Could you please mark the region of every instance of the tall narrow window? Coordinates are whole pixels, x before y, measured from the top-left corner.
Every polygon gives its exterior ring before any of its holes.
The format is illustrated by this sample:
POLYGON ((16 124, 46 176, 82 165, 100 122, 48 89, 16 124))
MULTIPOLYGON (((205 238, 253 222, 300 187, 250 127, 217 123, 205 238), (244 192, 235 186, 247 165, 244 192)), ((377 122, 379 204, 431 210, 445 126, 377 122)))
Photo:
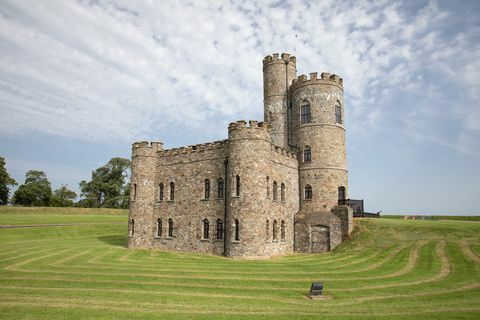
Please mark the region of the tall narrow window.
POLYGON ((305 199, 312 199, 312 187, 310 185, 306 185, 305 188, 305 199))
POLYGON ((342 124, 342 123, 341 106, 339 101, 337 100, 335 104, 335 115, 336 123, 338 124, 342 124))
POLYGON ((240 177, 238 174, 236 177, 236 196, 240 196, 240 177))
POLYGON ((203 239, 209 239, 209 223, 208 219, 204 219, 203 222, 203 239))
POLYGON ((209 179, 205 179, 204 184, 204 197, 205 199, 209 199, 210 195, 210 183, 209 179))
POLYGON ((345 200, 346 198, 345 189, 346 188, 342 186, 338 188, 338 199, 341 200, 345 200))
POLYGON ((270 236, 269 235, 269 230, 270 228, 269 221, 267 218, 266 223, 266 227, 265 231, 266 231, 265 237, 266 235, 266 240, 269 240, 270 236))
POLYGON ((133 184, 133 201, 137 200, 136 199, 137 191, 137 184, 133 184))
POLYGON ((159 201, 163 201, 164 199, 164 185, 165 184, 161 183, 159 185, 159 201))
POLYGON ((175 187, 174 182, 171 182, 170 185, 170 199, 172 202, 175 198, 175 187))
POLYGON ((217 197, 219 198, 223 198, 224 196, 224 182, 222 178, 220 178, 217 180, 218 188, 217 197))
POLYGON ((130 236, 133 236, 134 234, 135 228, 134 219, 131 219, 129 223, 129 232, 130 236))
POLYGON ((311 121, 311 118, 310 105, 307 101, 304 101, 301 106, 301 124, 308 123, 312 122, 311 121))
POLYGON ((173 220, 170 218, 168 221, 168 237, 173 237, 173 220))
POLYGON ((235 240, 238 241, 239 241, 239 220, 237 219, 235 219, 235 240))
POLYGON ((283 219, 281 222, 281 240, 285 240, 285 223, 283 219))
POLYGON ((267 191, 266 189, 267 193, 266 196, 268 200, 270 197, 270 185, 269 178, 267 175, 266 181, 267 187, 267 191))
POLYGON ((221 219, 217 219, 216 224, 216 239, 223 239, 223 221, 221 219))
POLYGON ((285 202, 285 185, 283 182, 281 185, 281 202, 285 202))
POLYGON ((278 221, 274 220, 273 225, 273 240, 277 240, 277 222, 278 221))
POLYGON ((162 236, 162 221, 159 217, 159 219, 157 219, 157 236, 160 237, 162 236))
POLYGON ((311 148, 307 145, 306 147, 305 145, 303 157, 304 158, 304 162, 311 162, 311 148))
POLYGON ((277 183, 275 180, 273 183, 273 201, 277 201, 277 183))

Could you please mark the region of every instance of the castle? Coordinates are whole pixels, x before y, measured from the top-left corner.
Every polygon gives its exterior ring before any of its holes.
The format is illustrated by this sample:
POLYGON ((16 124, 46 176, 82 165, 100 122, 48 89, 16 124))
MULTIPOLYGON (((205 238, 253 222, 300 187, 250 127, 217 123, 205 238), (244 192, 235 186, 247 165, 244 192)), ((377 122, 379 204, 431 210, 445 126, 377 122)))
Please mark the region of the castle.
POLYGON ((132 147, 131 197, 128 228, 128 248, 155 248, 166 250, 205 253, 242 258, 268 257, 296 252, 311 253, 330 251, 346 239, 352 230, 352 209, 344 204, 348 191, 344 118, 343 81, 339 76, 327 73, 296 76, 296 57, 284 53, 266 56, 263 61, 264 95, 264 122, 250 121, 239 121, 229 124, 227 140, 165 150, 161 142, 135 142, 132 147))

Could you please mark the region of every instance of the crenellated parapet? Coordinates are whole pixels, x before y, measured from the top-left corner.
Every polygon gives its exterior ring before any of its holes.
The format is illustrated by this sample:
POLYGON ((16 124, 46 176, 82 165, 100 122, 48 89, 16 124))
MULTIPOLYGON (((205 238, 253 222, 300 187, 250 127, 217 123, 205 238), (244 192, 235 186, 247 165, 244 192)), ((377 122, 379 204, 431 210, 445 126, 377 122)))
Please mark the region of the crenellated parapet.
POLYGON ((141 142, 136 142, 132 144, 132 157, 139 156, 150 156, 154 155, 158 152, 163 150, 163 143, 161 142, 157 142, 139 141, 141 142))
POLYGON ((294 159, 297 159, 297 155, 289 150, 287 149, 282 148, 278 146, 272 145, 272 150, 277 153, 284 156, 294 159))
POLYGON ((198 153, 206 151, 220 149, 225 148, 226 143, 227 145, 228 140, 219 140, 221 141, 217 141, 201 144, 192 145, 184 147, 168 149, 161 152, 160 156, 168 156, 194 153, 198 153))
POLYGON ((271 55, 267 55, 263 60, 263 68, 265 68, 273 64, 291 64, 295 66, 296 66, 296 57, 286 53, 283 53, 280 55, 277 53, 271 55))
POLYGON ((338 87, 343 91, 343 78, 342 78, 335 74, 325 73, 327 72, 322 72, 319 79, 317 72, 312 72, 309 79, 306 75, 301 75, 294 79, 290 87, 291 92, 295 91, 297 88, 309 85, 321 84, 326 85, 333 85, 338 87))

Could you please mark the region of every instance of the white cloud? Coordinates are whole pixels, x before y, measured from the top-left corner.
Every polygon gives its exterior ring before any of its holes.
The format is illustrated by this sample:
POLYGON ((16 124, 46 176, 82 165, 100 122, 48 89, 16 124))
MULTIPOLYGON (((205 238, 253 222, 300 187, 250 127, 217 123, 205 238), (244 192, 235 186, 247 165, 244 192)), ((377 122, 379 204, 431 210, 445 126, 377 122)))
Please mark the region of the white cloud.
MULTIPOLYGON (((401 125, 408 122, 385 122, 394 112, 398 118, 416 122, 416 128, 432 128, 424 134, 437 136, 439 128, 431 124, 429 116, 410 118, 419 104, 414 100, 420 97, 424 106, 437 106, 446 96, 446 89, 459 82, 454 75, 462 72, 463 86, 456 86, 457 94, 467 98, 478 97, 479 47, 472 44, 472 30, 461 30, 448 37, 442 29, 451 17, 435 0, 417 9, 406 9, 402 2, 334 1, 299 2, 255 1, 206 2, 168 1, 156 2, 108 1, 50 2, 3 1, 0 8, 0 135, 8 135, 44 133, 103 142, 113 140, 130 141, 163 135, 173 128, 185 127, 184 133, 191 136, 219 134, 218 126, 240 118, 262 117, 262 80, 261 61, 264 55, 274 52, 291 52, 297 55, 299 74, 314 71, 328 71, 344 76, 349 122, 354 130, 367 125, 377 131, 386 126, 401 125), (400 108, 394 98, 399 96, 405 97, 400 108), (437 83, 439 70, 447 75, 437 83)), ((476 127, 478 105, 470 105, 460 113, 456 108, 443 107, 442 113, 445 118, 457 118, 465 130, 476 127)), ((455 128, 455 136, 461 136, 463 128, 455 128)), ((426 115, 426 107, 419 113, 426 115)))

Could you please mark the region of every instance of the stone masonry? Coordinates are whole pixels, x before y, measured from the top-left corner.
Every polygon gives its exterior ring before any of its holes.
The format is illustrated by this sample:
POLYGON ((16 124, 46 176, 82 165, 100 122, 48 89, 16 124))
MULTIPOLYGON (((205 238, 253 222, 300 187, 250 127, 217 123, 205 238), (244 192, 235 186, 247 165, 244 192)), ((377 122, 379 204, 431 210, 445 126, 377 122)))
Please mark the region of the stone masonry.
POLYGON ((344 119, 343 82, 337 75, 311 73, 309 80, 305 75, 296 77, 296 58, 287 54, 266 56, 263 62, 264 78, 264 122, 250 121, 239 121, 229 124, 227 140, 165 150, 160 142, 135 142, 132 147, 132 183, 128 230, 128 248, 153 248, 164 250, 205 253, 238 258, 260 258, 297 252, 312 253, 329 251, 346 239, 352 230, 352 209, 346 206, 338 206, 339 199, 346 199, 348 189, 344 119))

